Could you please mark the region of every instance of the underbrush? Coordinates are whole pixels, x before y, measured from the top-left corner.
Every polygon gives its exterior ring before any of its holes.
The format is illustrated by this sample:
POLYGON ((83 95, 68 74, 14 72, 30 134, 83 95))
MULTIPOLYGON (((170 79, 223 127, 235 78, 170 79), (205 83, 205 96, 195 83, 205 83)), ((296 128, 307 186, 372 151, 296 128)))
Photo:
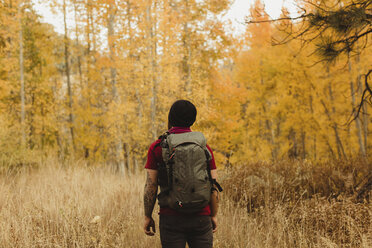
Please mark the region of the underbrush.
POLYGON ((10 152, 4 149, 0 151, 0 174, 16 173, 19 171, 21 171, 38 168, 41 163, 41 158, 45 159, 45 155, 41 152, 36 150, 22 149, 14 150, 10 152))
POLYGON ((43 153, 40 149, 28 149, 22 146, 21 143, 20 137, 22 137, 21 130, 20 126, 12 125, 10 121, 3 117, 0 117, 0 174, 11 173, 15 171, 22 170, 26 168, 37 168, 40 164, 40 158, 46 157, 44 155, 49 153, 45 151, 43 153))
POLYGON ((276 247, 287 248, 310 247, 323 248, 327 247, 331 248, 340 247, 367 248, 372 247, 372 222, 371 224, 372 211, 371 206, 364 204, 357 204, 347 201, 337 202, 324 199, 316 199, 301 201, 290 207, 285 204, 277 206, 271 209, 263 209, 259 210, 254 213, 247 213, 246 209, 237 207, 235 203, 228 198, 226 191, 221 202, 221 206, 219 215, 220 225, 218 232, 215 236, 215 247, 232 247, 236 248, 251 247, 276 247))
POLYGON ((291 204, 298 201, 311 198, 315 196, 331 199, 352 198, 353 201, 358 202, 369 201, 370 195, 370 185, 372 173, 372 163, 368 164, 359 159, 352 161, 334 161, 326 163, 314 163, 303 161, 283 161, 272 163, 263 162, 250 164, 229 170, 223 174, 224 180, 224 185, 227 193, 233 201, 247 208, 249 212, 255 211, 257 208, 266 207, 272 208, 279 204, 291 204))
POLYGON ((372 209, 370 204, 371 188, 371 164, 367 164, 362 161, 335 161, 327 163, 319 163, 315 164, 302 161, 282 161, 275 163, 256 163, 233 169, 223 173, 224 194, 235 208, 244 209, 246 215, 262 224, 266 223, 263 228, 272 229, 281 237, 271 238, 270 242, 278 243, 283 247, 372 247, 372 209))

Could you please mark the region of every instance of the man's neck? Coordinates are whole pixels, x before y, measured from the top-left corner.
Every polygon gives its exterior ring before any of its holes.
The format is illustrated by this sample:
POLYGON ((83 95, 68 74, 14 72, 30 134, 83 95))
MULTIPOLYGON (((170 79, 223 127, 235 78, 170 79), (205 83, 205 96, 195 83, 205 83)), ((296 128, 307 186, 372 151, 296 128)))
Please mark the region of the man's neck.
POLYGON ((191 128, 189 127, 172 127, 167 131, 170 133, 180 133, 191 132, 191 128))

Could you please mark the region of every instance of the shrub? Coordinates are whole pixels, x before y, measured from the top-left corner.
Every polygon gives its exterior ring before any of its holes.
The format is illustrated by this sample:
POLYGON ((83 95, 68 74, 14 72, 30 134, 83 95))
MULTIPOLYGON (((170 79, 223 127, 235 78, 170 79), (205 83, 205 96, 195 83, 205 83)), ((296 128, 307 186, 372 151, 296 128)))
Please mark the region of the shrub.
MULTIPOLYGON (((302 199, 309 199, 315 196, 328 198, 351 197, 356 200, 358 190, 362 187, 362 183, 371 176, 372 166, 360 160, 346 161, 334 161, 327 163, 312 163, 305 161, 292 161, 286 160, 273 163, 262 162, 250 164, 229 170, 225 173, 223 182, 226 193, 233 201, 247 208, 249 212, 261 207, 267 207, 271 208, 283 203, 293 204, 302 199)), ((364 200, 369 200, 369 194, 366 192, 364 200)))

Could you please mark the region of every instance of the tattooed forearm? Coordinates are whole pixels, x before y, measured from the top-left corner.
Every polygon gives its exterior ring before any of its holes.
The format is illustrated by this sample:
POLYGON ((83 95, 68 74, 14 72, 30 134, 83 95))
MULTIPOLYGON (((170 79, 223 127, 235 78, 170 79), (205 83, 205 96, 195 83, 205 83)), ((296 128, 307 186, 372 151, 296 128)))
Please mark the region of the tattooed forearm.
POLYGON ((158 186, 157 181, 149 175, 149 172, 147 172, 147 178, 144 191, 144 204, 145 216, 151 217, 156 200, 158 186))
POLYGON ((211 216, 214 217, 216 216, 218 212, 219 202, 219 198, 218 191, 216 190, 214 190, 211 195, 210 205, 211 209, 211 216))

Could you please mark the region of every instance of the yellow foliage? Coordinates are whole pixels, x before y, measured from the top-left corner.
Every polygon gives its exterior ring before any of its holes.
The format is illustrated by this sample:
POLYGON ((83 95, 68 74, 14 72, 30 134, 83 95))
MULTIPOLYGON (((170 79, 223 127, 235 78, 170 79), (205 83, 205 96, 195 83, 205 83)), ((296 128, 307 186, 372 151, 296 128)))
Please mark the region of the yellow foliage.
MULTIPOLYGON (((304 47, 300 41, 294 40, 280 46, 272 46, 272 40, 281 40, 286 37, 286 29, 290 21, 286 20, 274 25, 265 21, 269 19, 263 8, 262 1, 256 0, 250 12, 251 20, 264 22, 247 25, 246 32, 242 37, 234 38, 226 32, 228 25, 220 20, 219 15, 227 10, 232 1, 227 0, 181 1, 107 1, 78 1, 66 0, 66 11, 74 14, 73 22, 66 26, 66 36, 55 33, 50 25, 42 23, 30 4, 24 4, 20 10, 17 5, 0 4, 0 115, 13 129, 5 129, 4 137, 12 136, 19 143, 20 115, 19 49, 20 41, 17 32, 22 30, 23 34, 26 103, 25 112, 26 148, 32 150, 50 150, 59 154, 60 158, 83 158, 92 162, 107 163, 134 169, 144 163, 148 146, 155 138, 167 129, 167 116, 169 108, 175 100, 182 98, 191 100, 198 107, 198 117, 193 130, 200 130, 206 134, 209 144, 215 152, 218 164, 239 164, 246 161, 272 160, 290 157, 306 159, 344 158, 361 154, 370 152, 371 142, 367 137, 372 127, 369 116, 363 115, 359 122, 345 125, 361 94, 362 75, 371 65, 371 49, 368 45, 362 53, 346 58, 342 57, 334 64, 317 63, 320 59, 309 55, 315 50, 316 40, 304 47)), ((56 12, 63 12, 63 2, 53 1, 51 7, 56 12)), ((294 23, 293 30, 299 30, 302 23, 294 23)), ((362 112, 368 112, 370 107, 365 107, 362 112)))

